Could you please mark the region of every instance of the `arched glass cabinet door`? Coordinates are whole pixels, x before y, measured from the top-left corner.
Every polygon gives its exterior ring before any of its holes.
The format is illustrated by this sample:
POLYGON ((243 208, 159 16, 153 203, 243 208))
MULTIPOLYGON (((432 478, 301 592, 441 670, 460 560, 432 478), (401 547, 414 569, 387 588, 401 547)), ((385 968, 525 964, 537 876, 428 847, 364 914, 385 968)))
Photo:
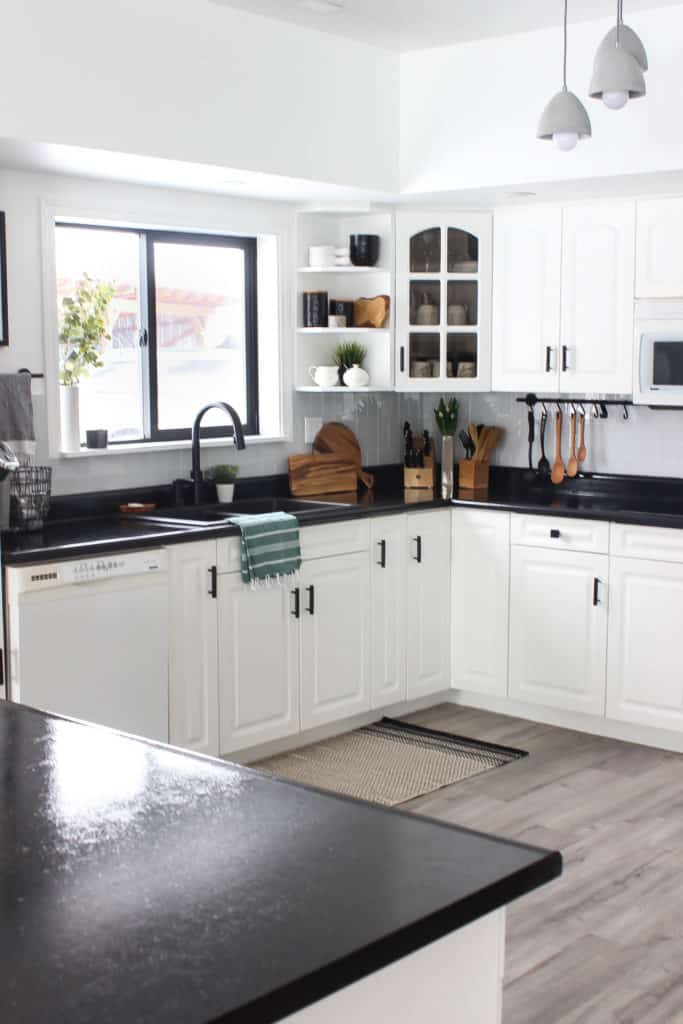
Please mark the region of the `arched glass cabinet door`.
POLYGON ((423 230, 412 236, 410 240, 410 273, 419 273, 440 274, 442 258, 441 227, 431 227, 423 230))

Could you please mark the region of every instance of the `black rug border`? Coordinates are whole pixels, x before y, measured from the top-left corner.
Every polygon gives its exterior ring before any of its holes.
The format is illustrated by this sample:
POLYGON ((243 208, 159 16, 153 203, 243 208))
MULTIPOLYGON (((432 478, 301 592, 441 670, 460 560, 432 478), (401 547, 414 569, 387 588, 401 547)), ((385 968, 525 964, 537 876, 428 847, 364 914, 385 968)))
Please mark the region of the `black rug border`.
POLYGON ((429 728, 389 717, 383 716, 376 724, 381 724, 385 723, 414 733, 422 734, 447 741, 455 741, 482 751, 498 752, 510 756, 515 760, 522 759, 529 756, 529 752, 518 748, 514 748, 492 743, 487 743, 457 734, 442 731, 429 728))

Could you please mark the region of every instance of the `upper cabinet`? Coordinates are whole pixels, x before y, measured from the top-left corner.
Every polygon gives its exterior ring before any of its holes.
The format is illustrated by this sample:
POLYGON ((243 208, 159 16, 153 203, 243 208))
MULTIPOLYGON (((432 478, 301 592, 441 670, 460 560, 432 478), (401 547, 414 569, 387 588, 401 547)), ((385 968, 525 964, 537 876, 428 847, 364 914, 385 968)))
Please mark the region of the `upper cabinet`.
POLYGON ((683 298, 683 198, 659 198, 637 202, 637 211, 636 298, 683 298))
POLYGON ((397 359, 396 380, 398 388, 410 390, 460 391, 481 391, 490 389, 490 313, 492 220, 489 214, 434 211, 423 213, 399 213, 397 217, 397 267, 396 296, 397 359))

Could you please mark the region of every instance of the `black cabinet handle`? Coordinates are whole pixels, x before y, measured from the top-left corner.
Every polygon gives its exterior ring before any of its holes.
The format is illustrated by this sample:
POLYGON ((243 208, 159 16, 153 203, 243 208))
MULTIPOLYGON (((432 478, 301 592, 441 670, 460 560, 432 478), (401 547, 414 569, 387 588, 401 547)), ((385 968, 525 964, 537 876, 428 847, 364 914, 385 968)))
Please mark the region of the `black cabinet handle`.
POLYGON ((568 370, 568 346, 563 344, 562 349, 562 371, 565 372, 568 370))
POLYGON ((296 619, 300 619, 300 589, 301 588, 297 587, 291 592, 294 597, 294 609, 291 613, 296 619))
POLYGON ((215 565, 210 567, 209 572, 211 581, 210 586, 209 593, 212 598, 217 599, 217 568, 215 565))
POLYGON ((551 372, 552 368, 551 366, 552 348, 551 346, 546 346, 546 353, 545 368, 546 372, 551 372))
POLYGON ((599 589, 600 581, 596 576, 593 582, 593 606, 595 607, 600 604, 599 593, 599 589))
POLYGON ((550 532, 550 537, 554 539, 559 539, 561 535, 560 530, 558 529, 551 529, 550 532))
POLYGON ((403 373, 405 369, 405 350, 404 346, 400 346, 400 372, 403 373))
POLYGON ((142 348, 148 347, 148 333, 147 329, 143 328, 139 331, 138 337, 139 341, 139 347, 142 348))
POLYGON ((306 611, 311 615, 315 615, 315 589, 313 585, 311 585, 305 588, 309 596, 308 605, 306 611))
POLYGON ((414 560, 421 564, 422 560, 422 538, 419 534, 416 538, 414 538, 416 545, 416 555, 414 556, 414 560))
POLYGON ((386 568, 386 540, 382 539, 384 540, 379 541, 380 553, 380 559, 378 563, 379 567, 386 568))

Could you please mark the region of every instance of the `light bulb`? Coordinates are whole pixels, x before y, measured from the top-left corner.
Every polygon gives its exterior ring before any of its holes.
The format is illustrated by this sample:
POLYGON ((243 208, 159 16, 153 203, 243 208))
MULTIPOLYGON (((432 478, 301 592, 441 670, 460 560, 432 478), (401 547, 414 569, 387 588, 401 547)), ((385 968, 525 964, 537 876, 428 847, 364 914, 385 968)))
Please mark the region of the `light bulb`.
POLYGON ((558 148, 563 151, 568 151, 573 149, 577 144, 580 136, 574 132, 557 132, 553 134, 553 140, 558 148))
POLYGON ((628 102, 629 96, 628 92, 623 90, 616 90, 614 91, 606 91, 602 93, 602 99, 604 104, 610 109, 615 110, 622 109, 626 104, 628 102))

